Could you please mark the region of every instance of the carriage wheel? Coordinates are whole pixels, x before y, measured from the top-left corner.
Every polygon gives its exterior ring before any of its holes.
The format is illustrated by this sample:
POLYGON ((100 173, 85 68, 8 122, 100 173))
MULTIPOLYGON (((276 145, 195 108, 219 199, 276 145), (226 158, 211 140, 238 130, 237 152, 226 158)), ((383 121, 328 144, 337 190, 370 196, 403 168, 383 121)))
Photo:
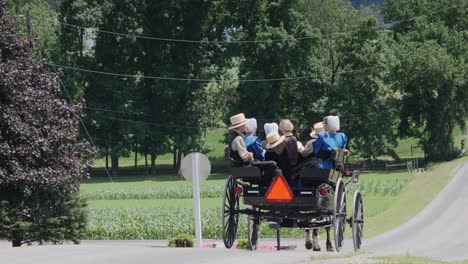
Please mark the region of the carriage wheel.
POLYGON ((249 247, 252 251, 257 249, 258 233, 259 233, 260 221, 259 217, 255 216, 249 216, 248 219, 248 237, 249 247))
POLYGON ((353 206, 352 219, 352 230, 354 249, 355 251, 359 250, 361 246, 363 233, 364 219, 364 214, 362 196, 359 190, 356 190, 354 196, 353 206))
POLYGON ((239 213, 239 196, 235 194, 235 189, 237 186, 237 180, 230 176, 227 181, 225 188, 223 200, 222 223, 222 227, 223 233, 222 235, 224 244, 226 248, 231 248, 235 240, 237 232, 239 213))
POLYGON ((343 246, 344 234, 346 223, 346 199, 345 184, 340 177, 337 182, 334 197, 334 221, 333 225, 334 229, 334 239, 336 251, 339 252, 343 246))

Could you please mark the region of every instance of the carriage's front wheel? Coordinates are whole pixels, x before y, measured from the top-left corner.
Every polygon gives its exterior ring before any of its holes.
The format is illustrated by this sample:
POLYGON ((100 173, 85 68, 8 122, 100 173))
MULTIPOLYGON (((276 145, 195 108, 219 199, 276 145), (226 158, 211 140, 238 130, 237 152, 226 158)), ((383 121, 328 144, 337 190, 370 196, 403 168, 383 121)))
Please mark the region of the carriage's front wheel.
POLYGON ((346 223, 346 198, 345 185, 341 178, 339 178, 336 185, 334 200, 334 219, 333 223, 334 231, 334 236, 335 248, 338 253, 343 246, 344 234, 346 223))
POLYGON ((252 251, 257 249, 258 236, 260 224, 260 218, 257 216, 248 216, 248 235, 249 249, 252 250, 252 251))
POLYGON ((351 226, 352 224, 352 230, 354 249, 355 251, 359 250, 361 246, 363 233, 364 219, 364 214, 362 196, 359 190, 356 190, 354 196, 353 206, 352 219, 351 226))
POLYGON ((235 193, 235 189, 237 186, 237 179, 235 179, 230 175, 225 186, 223 201, 222 220, 222 229, 223 231, 222 236, 224 244, 226 248, 231 248, 234 243, 236 237, 238 224, 239 214, 239 196, 235 193))

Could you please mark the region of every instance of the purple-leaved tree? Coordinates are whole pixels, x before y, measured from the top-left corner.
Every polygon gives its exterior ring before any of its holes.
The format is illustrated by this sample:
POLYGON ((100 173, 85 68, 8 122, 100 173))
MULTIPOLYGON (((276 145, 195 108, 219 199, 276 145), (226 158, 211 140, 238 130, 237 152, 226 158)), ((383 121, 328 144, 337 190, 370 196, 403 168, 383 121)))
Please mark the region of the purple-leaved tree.
POLYGON ((87 169, 96 155, 95 149, 87 142, 78 138, 80 106, 73 105, 61 97, 59 78, 59 73, 47 71, 40 62, 36 61, 28 44, 16 34, 14 26, 8 22, 4 0, 0 0, 0 238, 12 241, 13 246, 20 246, 25 243, 49 241, 55 243, 65 240, 71 240, 77 243, 84 233, 86 218, 85 202, 80 199, 78 194, 80 182, 88 178, 87 169))

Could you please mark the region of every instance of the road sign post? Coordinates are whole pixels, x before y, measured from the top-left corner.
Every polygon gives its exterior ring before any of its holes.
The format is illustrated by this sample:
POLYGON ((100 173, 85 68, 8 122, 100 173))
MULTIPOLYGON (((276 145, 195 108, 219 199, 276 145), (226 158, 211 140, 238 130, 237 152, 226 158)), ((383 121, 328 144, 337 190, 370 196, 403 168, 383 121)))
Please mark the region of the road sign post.
POLYGON ((206 180, 211 170, 211 166, 208 159, 205 155, 195 152, 188 155, 182 160, 181 167, 181 173, 184 177, 188 181, 192 182, 193 191, 194 207, 195 229, 195 248, 202 248, 201 218, 200 195, 200 182, 206 180))

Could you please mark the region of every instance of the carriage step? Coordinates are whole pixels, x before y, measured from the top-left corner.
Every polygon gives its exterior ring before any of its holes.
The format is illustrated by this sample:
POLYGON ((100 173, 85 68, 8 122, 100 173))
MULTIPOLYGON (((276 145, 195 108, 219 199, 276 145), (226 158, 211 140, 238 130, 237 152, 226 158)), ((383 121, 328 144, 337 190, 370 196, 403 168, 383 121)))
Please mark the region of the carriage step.
POLYGON ((275 229, 276 229, 277 237, 277 251, 280 251, 281 250, 280 241, 280 231, 281 225, 280 227, 279 223, 274 222, 270 222, 269 225, 270 228, 275 229))

